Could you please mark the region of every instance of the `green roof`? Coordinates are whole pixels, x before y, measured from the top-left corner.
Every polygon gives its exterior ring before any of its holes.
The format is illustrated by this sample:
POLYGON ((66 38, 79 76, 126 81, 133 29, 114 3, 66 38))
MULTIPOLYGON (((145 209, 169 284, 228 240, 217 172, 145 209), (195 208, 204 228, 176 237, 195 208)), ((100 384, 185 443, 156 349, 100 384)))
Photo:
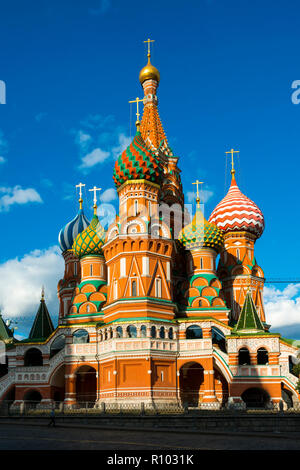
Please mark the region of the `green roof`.
POLYGON ((256 333, 260 331, 264 333, 264 328, 262 323, 257 312, 256 307, 253 301, 252 295, 250 290, 248 290, 237 325, 236 324, 235 330, 237 333, 242 332, 247 332, 245 331, 256 333))
POLYGON ((5 323, 2 317, 1 312, 0 314, 0 339, 4 341, 9 339, 13 337, 13 333, 8 327, 5 323))
POLYGON ((48 311, 44 298, 42 297, 39 308, 29 335, 29 340, 43 340, 49 337, 54 330, 53 324, 48 311))

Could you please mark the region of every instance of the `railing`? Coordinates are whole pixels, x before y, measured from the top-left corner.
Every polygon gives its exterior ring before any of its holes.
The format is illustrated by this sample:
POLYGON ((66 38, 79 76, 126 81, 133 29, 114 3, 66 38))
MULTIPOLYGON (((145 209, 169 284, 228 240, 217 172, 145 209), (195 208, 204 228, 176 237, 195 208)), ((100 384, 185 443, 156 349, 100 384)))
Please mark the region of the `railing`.
POLYGON ((278 404, 257 402, 248 403, 247 407, 243 402, 240 406, 232 407, 227 404, 223 406, 217 403, 199 403, 198 406, 189 406, 180 402, 172 403, 145 403, 141 402, 133 403, 121 402, 117 403, 91 402, 81 402, 71 405, 65 405, 63 402, 43 403, 35 401, 27 401, 16 404, 12 401, 3 401, 0 405, 0 416, 13 416, 50 417, 53 409, 56 416, 63 416, 67 417, 78 416, 152 416, 164 415, 193 416, 201 415, 207 412, 221 415, 243 413, 283 413, 285 414, 300 413, 300 403, 295 403, 292 407, 288 408, 286 404, 278 407, 278 404))

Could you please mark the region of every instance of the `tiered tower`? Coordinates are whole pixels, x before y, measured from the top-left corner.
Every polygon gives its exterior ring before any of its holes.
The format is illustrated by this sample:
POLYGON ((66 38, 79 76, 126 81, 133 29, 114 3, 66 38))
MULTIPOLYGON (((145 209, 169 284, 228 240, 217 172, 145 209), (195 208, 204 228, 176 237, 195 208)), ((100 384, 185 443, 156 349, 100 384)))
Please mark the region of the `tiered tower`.
POLYGON ((79 260, 72 250, 73 243, 78 234, 82 232, 90 224, 84 213, 83 209, 82 188, 84 184, 80 183, 78 186, 80 190, 79 205, 79 211, 75 218, 64 226, 59 233, 59 243, 65 263, 64 277, 59 281, 57 289, 58 290, 59 306, 59 325, 63 322, 64 318, 69 312, 74 289, 80 281, 80 271, 79 260))

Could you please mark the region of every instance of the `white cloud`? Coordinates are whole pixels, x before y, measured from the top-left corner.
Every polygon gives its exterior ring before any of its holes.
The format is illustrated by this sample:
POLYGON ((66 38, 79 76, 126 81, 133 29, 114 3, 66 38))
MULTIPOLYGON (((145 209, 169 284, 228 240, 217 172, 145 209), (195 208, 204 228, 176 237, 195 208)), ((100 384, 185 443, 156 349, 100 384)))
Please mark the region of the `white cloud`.
POLYGON ((101 202, 107 203, 117 199, 117 193, 115 189, 113 188, 109 188, 103 192, 100 197, 101 202))
POLYGON ((100 148, 96 148, 91 152, 85 155, 81 160, 82 162, 79 168, 84 169, 90 168, 94 166, 99 163, 103 163, 110 155, 110 153, 102 150, 100 148))
POLYGON ((42 285, 45 285, 45 297, 49 313, 53 316, 58 314, 57 287, 58 280, 62 277, 64 269, 64 263, 58 246, 54 246, 44 250, 35 250, 25 255, 21 258, 12 259, 0 264, 0 277, 2 281, 0 284, 0 307, 4 318, 14 319, 18 321, 18 334, 22 334, 25 328, 29 332, 34 317, 39 306, 42 285))
POLYGON ((130 143, 132 139, 126 135, 122 126, 118 126, 115 122, 115 117, 112 115, 105 116, 97 115, 89 115, 86 119, 80 122, 81 130, 71 130, 71 134, 75 135, 75 143, 78 148, 81 162, 78 168, 86 172, 97 164, 101 164, 110 158, 116 159, 130 143))
POLYGON ((267 323, 271 324, 272 328, 287 327, 292 325, 299 326, 300 324, 300 298, 299 294, 300 290, 300 284, 290 284, 282 290, 280 290, 273 286, 264 286, 264 296, 266 316, 267 323))
POLYGON ((23 205, 32 202, 42 203, 43 202, 40 195, 36 190, 32 188, 28 188, 24 189, 18 185, 12 188, 8 187, 0 187, 0 192, 5 194, 0 198, 0 211, 8 211, 13 204, 19 204, 23 205))
POLYGON ((6 161, 6 159, 2 156, 0 156, 0 164, 7 162, 6 161))
POLYGON ((91 135, 81 130, 79 130, 76 134, 75 142, 83 152, 85 152, 92 141, 92 139, 91 135))

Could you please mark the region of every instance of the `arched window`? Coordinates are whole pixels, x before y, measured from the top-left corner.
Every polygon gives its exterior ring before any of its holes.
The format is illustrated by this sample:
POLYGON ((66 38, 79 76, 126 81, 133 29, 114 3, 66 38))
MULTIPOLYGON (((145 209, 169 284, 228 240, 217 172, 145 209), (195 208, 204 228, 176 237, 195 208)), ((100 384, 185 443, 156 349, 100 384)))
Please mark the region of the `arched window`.
POLYGON ((249 350, 246 348, 241 348, 239 351, 239 355, 238 357, 239 361, 239 365, 250 365, 251 363, 249 350))
POLYGON ((138 213, 138 200, 135 200, 134 203, 134 215, 135 217, 138 213))
POLYGON ((77 273, 77 262, 75 262, 74 265, 74 274, 76 277, 77 273))
POLYGON ((118 326, 116 329, 117 336, 118 338, 122 338, 123 336, 123 331, 122 327, 118 326))
POLYGON ((186 339, 202 339, 203 337, 202 330, 200 326, 196 325, 190 325, 186 330, 186 339))
POLYGON ((146 337, 147 329, 146 331, 146 327, 147 326, 143 325, 141 327, 141 337, 146 337))
POLYGON ((264 365, 268 364, 268 351, 264 348, 259 348, 257 352, 257 364, 260 365, 264 365))
POLYGON ((151 338, 156 338, 156 328, 157 327, 153 326, 151 328, 151 338))
POLYGON ((200 298, 198 305, 200 307, 202 307, 202 301, 200 298))
POLYGON ((163 339, 165 338, 165 328, 163 326, 160 328, 159 335, 162 340, 163 339))
POLYGON ((132 297, 136 297, 137 295, 137 284, 136 280, 133 280, 132 283, 131 288, 132 286, 132 297))
POLYGON ((173 328, 170 328, 168 334, 169 339, 173 339, 174 335, 173 332, 173 328))
POLYGON ((42 354, 40 350, 36 348, 31 348, 25 353, 24 360, 24 365, 25 367, 29 367, 42 366, 43 364, 43 359, 42 354))
POLYGON ((200 268, 202 271, 203 267, 203 259, 201 256, 200 261, 200 268))
POLYGON ((136 338, 137 336, 137 330, 135 326, 133 325, 129 325, 127 328, 127 334, 129 338, 136 338))
POLYGON ((93 266, 91 263, 90 268, 90 276, 93 276, 93 266))
POLYGON ((149 217, 153 216, 152 215, 152 208, 151 201, 148 201, 148 207, 149 217))
POLYGON ((65 337, 64 335, 60 335, 53 341, 50 347, 50 358, 51 358, 59 352, 65 347, 65 337))
POLYGON ((90 306, 88 303, 86 307, 86 312, 89 313, 90 311, 90 306))
POLYGON ((236 251, 236 256, 239 261, 240 259, 240 252, 238 248, 236 251))
POLYGON ((80 329, 76 331, 75 331, 73 335, 73 342, 74 344, 89 343, 89 333, 84 329, 80 329))

